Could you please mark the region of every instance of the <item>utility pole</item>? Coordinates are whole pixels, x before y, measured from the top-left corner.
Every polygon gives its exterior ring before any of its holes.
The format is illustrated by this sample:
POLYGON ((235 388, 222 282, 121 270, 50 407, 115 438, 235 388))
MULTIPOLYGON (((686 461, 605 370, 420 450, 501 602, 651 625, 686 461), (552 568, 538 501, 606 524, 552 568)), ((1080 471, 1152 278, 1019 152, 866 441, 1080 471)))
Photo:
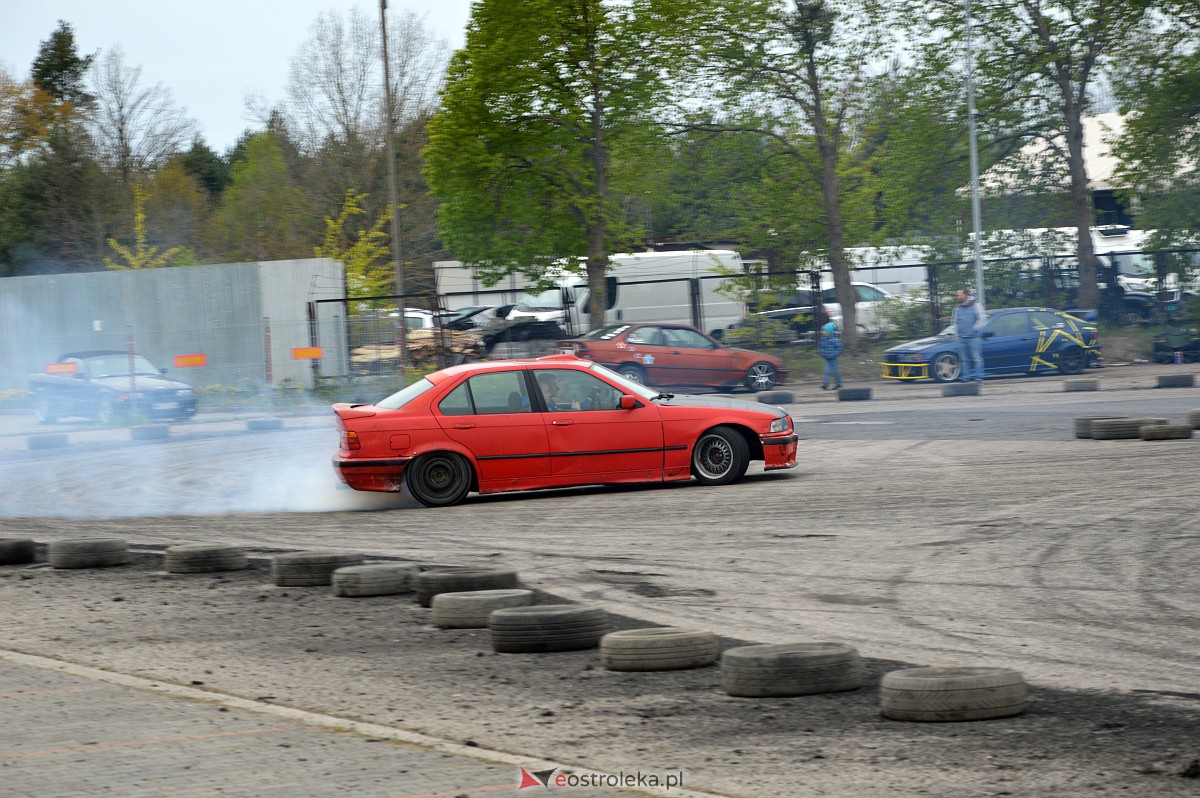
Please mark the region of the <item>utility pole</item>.
POLYGON ((408 362, 405 285, 401 243, 399 228, 399 207, 397 193, 395 139, 395 114, 391 86, 387 23, 386 18, 387 0, 380 0, 380 17, 385 98, 387 175, 391 210, 391 230, 392 252, 395 259, 395 292, 398 297, 399 311, 396 340, 399 356, 398 366, 402 377, 408 362))
POLYGON ((974 58, 972 36, 971 0, 964 0, 965 18, 966 84, 968 112, 969 157, 970 165, 972 218, 973 224, 975 285, 977 300, 981 306, 986 307, 984 291, 981 233, 981 207, 980 203, 974 86, 974 58))

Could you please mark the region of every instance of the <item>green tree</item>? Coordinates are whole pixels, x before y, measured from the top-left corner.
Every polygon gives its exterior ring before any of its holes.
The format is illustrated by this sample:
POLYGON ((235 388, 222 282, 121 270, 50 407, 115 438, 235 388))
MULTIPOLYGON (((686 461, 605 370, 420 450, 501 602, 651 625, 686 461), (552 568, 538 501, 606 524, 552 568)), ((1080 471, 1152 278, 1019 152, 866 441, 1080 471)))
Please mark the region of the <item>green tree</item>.
POLYGON ((314 248, 314 256, 331 258, 342 263, 346 274, 348 298, 368 297, 388 293, 393 284, 393 269, 389 260, 391 253, 387 244, 388 230, 391 219, 391 209, 389 204, 370 228, 357 231, 351 223, 353 217, 364 215, 363 205, 366 195, 347 189, 341 210, 336 218, 325 218, 325 236, 321 244, 314 248))
POLYGON ((307 257, 313 241, 319 237, 303 194, 288 172, 281 147, 273 135, 265 133, 253 136, 246 145, 245 158, 232 166, 231 183, 223 197, 214 221, 216 231, 227 243, 226 254, 236 261, 258 261, 307 257))
POLYGON ((79 109, 88 109, 95 99, 86 89, 86 75, 95 59, 96 55, 80 56, 77 50, 73 28, 64 21, 60 20, 58 26, 52 33, 50 38, 42 43, 32 66, 31 76, 34 84, 57 100, 71 104, 79 109))
POLYGON ((669 88, 667 76, 684 51, 676 45, 688 5, 680 0, 632 0, 620 3, 597 0, 481 0, 474 5, 465 47, 453 55, 441 111, 430 123, 430 139, 425 151, 426 175, 434 195, 443 201, 438 220, 445 244, 459 257, 493 278, 517 269, 536 277, 555 259, 586 255, 592 325, 603 321, 608 254, 637 238, 636 226, 627 223, 617 198, 612 164, 623 147, 636 146, 654 128, 648 110, 661 106, 669 88))
MULTIPOLYGON (((1017 176, 1023 188, 1031 187, 1063 193, 1068 197, 1073 226, 1079 230, 1076 245, 1080 282, 1079 300, 1084 307, 1100 307, 1091 225, 1093 221, 1089 180, 1083 155, 1083 119, 1094 111, 1099 83, 1109 70, 1122 64, 1151 18, 1151 0, 1046 0, 1042 2, 1000 3, 970 0, 977 71, 979 122, 995 141, 1041 142, 1044 146, 1034 163, 1016 165, 1027 170, 1017 176)), ((924 43, 924 59, 931 64, 946 64, 948 59, 961 59, 962 52, 945 44, 965 40, 963 0, 903 0, 901 18, 915 40, 924 43)))
POLYGON ((110 249, 120 257, 119 262, 107 256, 103 260, 107 269, 114 270, 145 269, 174 265, 177 258, 186 254, 182 247, 174 247, 160 253, 158 247, 148 245, 145 218, 146 191, 140 186, 135 184, 132 190, 134 222, 134 244, 132 248, 109 238, 107 242, 110 249))
POLYGON ((779 154, 793 163, 780 172, 782 178, 762 185, 780 191, 772 205, 782 211, 790 194, 810 216, 808 220, 786 215, 793 235, 815 221, 823 229, 821 255, 828 259, 842 312, 847 345, 856 345, 855 299, 845 248, 869 236, 873 225, 869 167, 859 146, 872 82, 871 67, 883 61, 888 45, 874 4, 839 0, 800 0, 793 5, 782 0, 744 0, 730 13, 716 15, 709 28, 720 31, 720 37, 706 41, 699 85, 711 86, 714 109, 722 109, 725 121, 698 123, 700 128, 767 138, 779 154))
POLYGON ((1118 75, 1114 85, 1125 117, 1126 130, 1116 145, 1117 172, 1130 187, 1128 202, 1136 207, 1140 226, 1158 230, 1164 244, 1194 244, 1200 240, 1200 179, 1194 166, 1200 162, 1200 32, 1200 6, 1190 2, 1168 3, 1162 11, 1167 21, 1141 36, 1135 49, 1137 54, 1118 75))

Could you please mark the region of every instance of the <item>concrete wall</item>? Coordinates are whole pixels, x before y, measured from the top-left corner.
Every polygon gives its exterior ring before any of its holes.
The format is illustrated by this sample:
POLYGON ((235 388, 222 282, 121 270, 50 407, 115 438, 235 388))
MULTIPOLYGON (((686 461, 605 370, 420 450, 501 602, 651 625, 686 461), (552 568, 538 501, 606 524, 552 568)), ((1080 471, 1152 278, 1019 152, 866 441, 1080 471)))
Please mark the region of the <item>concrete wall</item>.
POLYGON ((329 259, 296 260, 9 278, 0 279, 0 388, 25 388, 29 374, 39 372, 65 352, 94 349, 126 349, 131 339, 133 347, 175 377, 198 388, 216 384, 247 386, 266 383, 265 323, 270 323, 272 381, 277 385, 286 379, 305 386, 313 385, 312 362, 291 359, 291 349, 310 345, 307 302, 344 296, 342 265, 329 259), (175 368, 176 355, 205 354, 207 366, 175 368))

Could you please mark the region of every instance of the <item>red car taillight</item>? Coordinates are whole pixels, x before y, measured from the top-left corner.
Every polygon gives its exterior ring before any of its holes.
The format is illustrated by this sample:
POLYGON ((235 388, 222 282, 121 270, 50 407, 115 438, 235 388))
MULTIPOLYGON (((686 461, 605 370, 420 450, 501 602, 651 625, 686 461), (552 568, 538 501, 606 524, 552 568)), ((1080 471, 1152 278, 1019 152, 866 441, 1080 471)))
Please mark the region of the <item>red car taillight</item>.
POLYGON ((347 451, 361 450, 361 443, 357 433, 349 430, 342 430, 341 435, 340 449, 347 451))

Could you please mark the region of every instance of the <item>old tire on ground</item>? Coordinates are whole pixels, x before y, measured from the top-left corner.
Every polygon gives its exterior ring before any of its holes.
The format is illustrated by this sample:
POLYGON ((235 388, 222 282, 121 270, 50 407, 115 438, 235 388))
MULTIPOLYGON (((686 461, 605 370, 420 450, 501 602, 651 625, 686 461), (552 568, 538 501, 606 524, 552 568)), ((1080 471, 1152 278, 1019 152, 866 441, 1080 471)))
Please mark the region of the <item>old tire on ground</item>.
POLYGON ((789 404, 794 402, 794 395, 791 391, 783 390, 766 390, 758 393, 756 397, 757 401, 761 403, 772 404, 789 404))
POLYGON ((507 570, 463 567, 431 569, 417 574, 415 585, 418 603, 424 607, 429 607, 434 596, 443 593, 517 588, 519 584, 518 575, 515 571, 507 570))
POLYGON ((858 401, 869 400, 872 394, 870 388, 863 388, 839 388, 837 394, 839 401, 858 401))
POLYGON ((735 482, 745 476, 749 463, 749 448, 744 438, 737 432, 725 426, 717 426, 701 434, 694 445, 691 457, 691 475, 700 483, 706 485, 725 485, 735 482))
POLYGON ((937 722, 977 720, 1007 717, 1023 713, 1027 707, 1027 691, 1022 675, 1017 671, 1005 668, 971 667, 926 667, 898 670, 887 673, 882 678, 880 695, 881 711, 884 717, 899 720, 937 722))
POLYGON ((474 477, 472 467, 464 457, 452 452, 433 452, 417 457, 404 471, 405 486, 414 499, 427 507, 440 507, 453 505, 462 501, 470 491, 474 477))
POLYGON ((488 626, 494 650, 499 653, 535 653, 579 650, 596 648, 600 640, 612 627, 604 609, 584 605, 555 604, 496 609, 489 615, 488 626))
POLYGON ((248 560, 245 550, 241 547, 233 545, 196 543, 170 546, 164 550, 164 569, 170 573, 200 573, 241 570, 248 568, 248 560))
POLYGON ((935 357, 930 363, 928 372, 930 377, 937 382, 949 383, 957 381, 962 373, 960 359, 957 354, 950 352, 943 352, 935 357))
POLYGON ((132 558, 126 541, 122 538, 93 538, 73 539, 52 541, 48 544, 47 557, 49 564, 54 568, 68 569, 117 566, 128 564, 132 558))
POLYGON ((363 554, 349 551, 332 550, 328 551, 305 551, 280 554, 273 557, 271 561, 271 581, 278 586, 315 586, 330 585, 333 572, 340 568, 362 564, 366 558, 363 554))
POLYGON ((130 427, 130 435, 132 440, 160 440, 169 438, 170 434, 170 428, 168 424, 143 424, 130 427))
POLYGON ((1129 417, 1127 418, 1101 419, 1093 421, 1091 425, 1091 438, 1099 440, 1128 439, 1138 439, 1140 427, 1150 425, 1167 424, 1167 419, 1142 417, 1129 417))
POLYGON ((32 539, 0 538, 0 565, 12 565, 34 563, 36 554, 35 543, 32 539))
POLYGON ((513 607, 534 605, 534 594, 532 590, 522 589, 496 589, 461 592, 448 592, 435 595, 430 602, 433 624, 443 628, 487 628, 489 615, 495 610, 513 607))
POLYGON ((68 446, 69 442, 67 433, 56 432, 54 433, 42 433, 30 435, 27 440, 27 447, 31 450, 35 450, 53 448, 60 448, 68 446))
POLYGON ((599 642, 601 661, 606 669, 617 671, 657 671, 687 669, 707 666, 716 662, 718 650, 716 638, 713 632, 675 627, 652 627, 648 628, 616 631, 604 635, 599 642))
POLYGON ((850 646, 831 642, 801 642, 795 643, 744 646, 726 650, 721 657, 720 664, 723 687, 729 695, 747 697, 792 696, 847 691, 861 687, 863 680, 863 665, 857 650, 850 646))
POLYGON ((1076 438, 1088 439, 1092 439, 1092 425, 1094 421, 1117 419, 1127 417, 1119 416, 1084 416, 1074 418, 1074 434, 1076 438))
POLYGON ((968 382, 952 383, 943 386, 942 393, 943 397, 966 396, 970 396, 979 395, 981 383, 977 381, 968 382))
POLYGON ((1097 391, 1099 386, 1099 381, 1096 379, 1079 379, 1075 380, 1068 380, 1064 382, 1064 392, 1078 392, 1097 391))
POLYGON ((1200 429, 1200 409, 1188 411, 1188 422, 1194 427, 1192 428, 1200 429))
POLYGON ((1139 437, 1143 440, 1149 441, 1156 440, 1185 440, 1193 437, 1194 429, 1191 424, 1152 424, 1139 427, 1139 437))
POLYGON ((1187 374, 1176 374, 1160 375, 1157 377, 1156 388, 1162 388, 1193 387, 1195 383, 1194 374, 1189 373, 1187 374))
POLYGON ((344 597, 360 597, 401 594, 413 591, 416 577, 419 573, 419 566, 411 564, 374 563, 341 567, 333 571, 330 582, 334 596, 344 597))
POLYGON ((753 392, 771 390, 776 386, 778 379, 777 370, 772 364, 765 362, 754 363, 748 370, 744 382, 747 389, 753 392))

